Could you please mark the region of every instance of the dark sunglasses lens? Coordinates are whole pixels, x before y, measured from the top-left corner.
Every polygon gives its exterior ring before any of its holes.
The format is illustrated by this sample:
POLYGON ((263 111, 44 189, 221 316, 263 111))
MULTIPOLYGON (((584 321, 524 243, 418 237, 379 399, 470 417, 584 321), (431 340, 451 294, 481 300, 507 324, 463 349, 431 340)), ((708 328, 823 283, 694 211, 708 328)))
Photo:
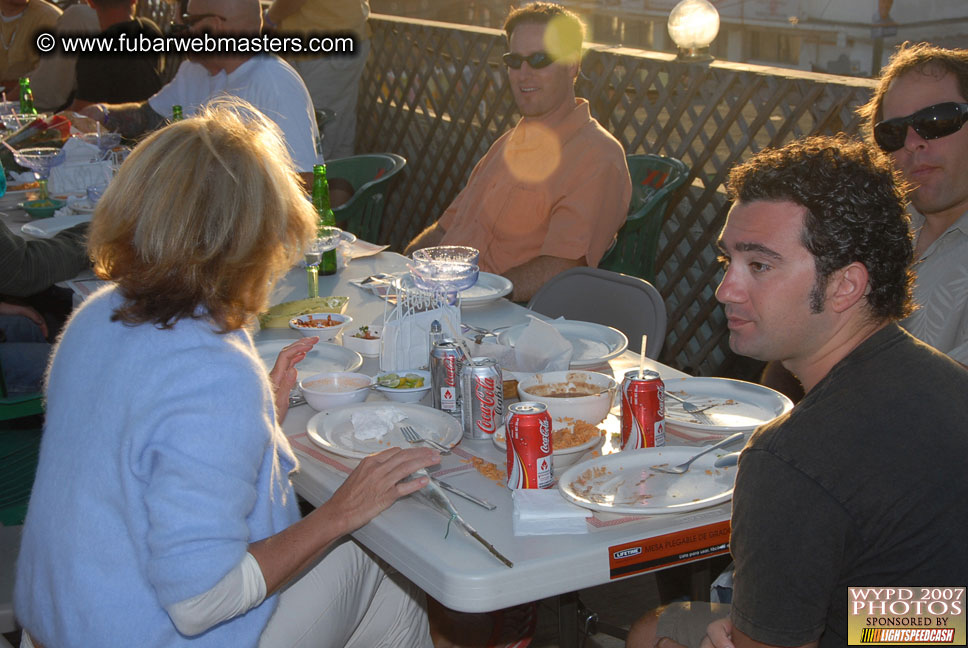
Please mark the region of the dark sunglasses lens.
POLYGON ((904 146, 907 124, 905 120, 892 120, 876 124, 874 128, 874 138, 879 147, 884 151, 890 153, 899 150, 904 146))
POLYGON ((926 139, 933 139, 946 136, 958 131, 964 123, 958 104, 948 103, 934 106, 916 115, 913 120, 913 126, 916 132, 926 139))
POLYGON ((519 69, 521 66, 524 60, 520 55, 512 53, 505 53, 502 58, 504 63, 509 67, 513 69, 519 69))
POLYGON ((527 57, 528 65, 534 69, 540 69, 548 66, 553 62, 551 57, 546 52, 536 52, 527 57))

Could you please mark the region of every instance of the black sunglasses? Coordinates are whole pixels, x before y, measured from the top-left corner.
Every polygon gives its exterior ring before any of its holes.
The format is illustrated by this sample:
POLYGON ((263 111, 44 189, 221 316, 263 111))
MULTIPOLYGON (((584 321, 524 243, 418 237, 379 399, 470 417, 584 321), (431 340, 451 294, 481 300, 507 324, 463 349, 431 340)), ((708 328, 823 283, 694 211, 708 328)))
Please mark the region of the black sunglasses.
POLYGON ((228 19, 221 15, 212 13, 198 14, 191 14, 185 13, 180 16, 181 22, 171 22, 169 26, 169 33, 176 34, 188 31, 198 23, 209 18, 216 18, 224 22, 228 19))
POLYGON ((532 69, 540 69, 551 65, 554 61, 551 55, 543 51, 538 51, 526 56, 510 52, 503 54, 502 59, 505 64, 509 67, 516 70, 520 68, 525 60, 532 69))
POLYGON ((903 148, 906 138, 908 126, 912 127, 918 135, 927 140, 941 138, 959 131, 968 120, 968 103, 947 102, 926 107, 908 116, 882 121, 874 125, 873 133, 875 141, 883 151, 890 153, 903 148))

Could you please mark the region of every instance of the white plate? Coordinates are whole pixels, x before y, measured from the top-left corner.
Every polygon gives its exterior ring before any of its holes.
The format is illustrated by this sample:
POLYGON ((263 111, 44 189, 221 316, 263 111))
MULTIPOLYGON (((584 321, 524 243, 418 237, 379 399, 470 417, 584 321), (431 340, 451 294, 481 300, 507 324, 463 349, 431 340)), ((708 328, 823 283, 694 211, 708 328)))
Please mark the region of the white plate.
MULTIPOLYGON (((338 345, 319 341, 300 363, 296 364, 298 380, 317 373, 338 372, 344 371, 353 372, 360 368, 363 363, 363 358, 359 353, 338 345)), ((255 342, 256 350, 267 370, 271 370, 280 351, 286 346, 297 340, 293 339, 276 339, 259 341, 255 342)))
POLYGON ((738 431, 749 431, 791 410, 794 404, 785 395, 762 385, 733 379, 710 377, 693 377, 664 380, 666 390, 697 405, 721 404, 704 412, 714 424, 701 424, 695 416, 684 411, 681 403, 667 396, 665 417, 667 424, 685 429, 725 435, 738 431))
POLYGON ((392 447, 424 447, 419 445, 413 446, 405 440, 400 430, 400 425, 410 425, 422 436, 449 447, 456 445, 462 438, 461 426, 455 418, 441 411, 421 405, 383 401, 379 402, 366 402, 323 411, 316 414, 307 422, 307 429, 310 439, 319 446, 336 454, 352 458, 362 458, 392 447), (407 415, 404 420, 396 424, 390 432, 380 439, 360 440, 355 437, 351 417, 355 410, 393 408, 407 415))
POLYGON ((53 216, 49 218, 36 219, 24 224, 21 228, 22 232, 28 235, 39 238, 50 238, 64 230, 86 222, 90 222, 92 218, 92 213, 74 213, 64 216, 53 216))
MULTIPOLYGON (((573 345, 573 354, 569 368, 578 368, 599 366, 623 353, 628 345, 628 340, 622 332, 610 327, 590 322, 562 320, 547 321, 564 337, 573 345)), ((512 347, 529 324, 519 324, 499 333, 498 342, 512 347)))
POLYGON ((471 307, 486 304, 497 300, 511 293, 513 286, 511 281, 500 275, 480 271, 476 284, 460 292, 461 305, 471 307))
POLYGON ((581 462, 569 468, 558 480, 558 488, 565 498, 581 507, 613 513, 635 514, 639 515, 679 513, 712 506, 729 500, 732 495, 737 467, 716 468, 713 464, 718 456, 729 453, 728 449, 712 452, 696 460, 685 475, 672 475, 652 471, 650 466, 664 464, 677 465, 700 451, 695 447, 667 446, 663 447, 621 452, 581 462))

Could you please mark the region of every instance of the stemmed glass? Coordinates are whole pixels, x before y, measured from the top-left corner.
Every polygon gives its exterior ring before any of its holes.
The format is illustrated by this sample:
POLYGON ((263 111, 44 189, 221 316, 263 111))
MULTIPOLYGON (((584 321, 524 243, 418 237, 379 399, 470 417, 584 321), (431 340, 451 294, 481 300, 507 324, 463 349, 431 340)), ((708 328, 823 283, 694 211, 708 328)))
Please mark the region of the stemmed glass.
POLYGON ((334 227, 321 228, 316 238, 310 242, 309 246, 305 253, 305 259, 307 270, 308 298, 318 298, 318 267, 321 262, 323 253, 336 249, 343 237, 343 230, 334 227))
POLYGON ((62 162, 61 149, 50 147, 36 147, 17 150, 9 146, 17 163, 33 170, 38 179, 40 187, 40 200, 48 199, 47 181, 52 167, 62 162))

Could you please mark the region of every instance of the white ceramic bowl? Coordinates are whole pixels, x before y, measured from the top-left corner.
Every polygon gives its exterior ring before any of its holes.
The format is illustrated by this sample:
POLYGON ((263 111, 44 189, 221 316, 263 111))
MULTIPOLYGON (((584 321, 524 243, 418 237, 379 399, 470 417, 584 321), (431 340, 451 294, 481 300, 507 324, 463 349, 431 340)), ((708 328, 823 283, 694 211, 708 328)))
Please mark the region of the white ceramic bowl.
POLYGON ((430 380, 430 373, 427 371, 415 369, 406 371, 392 372, 400 376, 408 374, 415 374, 421 376, 424 380, 423 386, 415 388, 400 388, 384 387, 379 384, 381 378, 385 373, 376 376, 375 381, 377 385, 376 389, 392 401, 412 403, 421 400, 431 387, 430 380))
POLYGON ((520 380, 518 384, 518 392, 520 401, 535 401, 546 404, 552 420, 552 430, 568 427, 573 420, 580 420, 595 425, 604 420, 611 408, 617 389, 617 382, 607 375, 595 372, 579 370, 567 370, 535 374, 520 380))
POLYGON ((298 382, 299 386, 308 404, 318 411, 326 409, 365 401, 374 379, 364 374, 351 372, 326 372, 312 375, 298 382))
POLYGON ((360 330, 356 327, 351 327, 345 328, 342 340, 343 346, 358 352, 363 356, 372 357, 377 357, 381 354, 382 333, 381 329, 370 325, 369 330, 370 333, 379 336, 375 339, 368 339, 353 336, 360 330))
POLYGON ((321 341, 329 341, 334 339, 341 329, 354 321, 349 316, 335 313, 311 313, 292 318, 289 323, 290 328, 295 330, 305 337, 315 336, 319 336, 321 341), (311 325, 312 322, 326 321, 328 317, 330 322, 331 320, 338 323, 330 326, 311 325))

